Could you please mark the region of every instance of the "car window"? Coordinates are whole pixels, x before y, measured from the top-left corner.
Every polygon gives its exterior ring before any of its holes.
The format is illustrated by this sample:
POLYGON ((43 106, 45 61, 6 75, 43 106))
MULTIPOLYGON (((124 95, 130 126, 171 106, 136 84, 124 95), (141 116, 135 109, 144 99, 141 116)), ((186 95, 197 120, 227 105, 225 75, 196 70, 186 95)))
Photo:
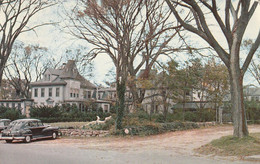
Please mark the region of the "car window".
POLYGON ((36 121, 32 121, 34 122, 31 122, 31 127, 37 127, 38 125, 36 121))
POLYGON ((30 127, 29 123, 27 121, 24 125, 25 128, 26 126, 26 128, 30 127))
POLYGON ((0 122, 0 126, 5 126, 4 123, 5 122, 0 122))
POLYGON ((40 121, 38 121, 38 126, 43 126, 43 123, 40 121))
POLYGON ((3 123, 5 124, 3 125, 7 126, 11 123, 8 121, 7 121, 3 123))
POLYGON ((22 122, 11 122, 13 123, 9 124, 8 129, 11 129, 12 127, 12 130, 18 130, 22 127, 24 123, 22 122))

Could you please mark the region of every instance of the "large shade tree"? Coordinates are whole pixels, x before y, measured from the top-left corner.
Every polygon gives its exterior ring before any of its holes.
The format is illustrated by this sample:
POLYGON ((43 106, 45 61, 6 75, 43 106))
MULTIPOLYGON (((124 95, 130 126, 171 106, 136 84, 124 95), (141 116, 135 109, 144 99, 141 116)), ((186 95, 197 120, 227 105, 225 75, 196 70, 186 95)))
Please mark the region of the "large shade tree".
POLYGON ((132 92, 134 99, 140 102, 140 95, 136 86, 135 79, 136 75, 142 67, 145 67, 146 71, 144 78, 147 78, 152 67, 159 55, 168 53, 170 40, 176 35, 180 25, 173 26, 171 22, 167 21, 170 16, 169 8, 165 8, 165 2, 161 1, 127 0, 128 1, 114 0, 102 0, 101 4, 94 0, 87 1, 85 0, 79 0, 76 7, 72 9, 73 14, 68 13, 69 21, 66 26, 72 35, 89 43, 94 47, 91 50, 87 55, 88 59, 93 59, 98 55, 107 55, 111 58, 116 70, 116 75, 118 106, 117 129, 123 128, 121 125, 124 108, 124 99, 127 81, 132 92), (129 82, 129 77, 134 80, 130 81, 129 82))
POLYGON ((245 113, 243 94, 243 81, 244 75, 260 43, 260 31, 256 34, 256 38, 253 42, 249 50, 246 55, 245 60, 241 60, 240 48, 247 26, 255 11, 258 5, 258 1, 244 0, 233 1, 229 0, 224 1, 208 0, 209 1, 201 0, 196 1, 186 0, 179 1, 177 0, 165 0, 176 18, 185 29, 195 34, 206 41, 216 52, 227 68, 229 73, 231 92, 231 98, 233 117, 233 128, 234 126, 233 136, 241 138, 248 135, 248 131, 245 113), (217 39, 219 34, 214 31, 217 30, 209 27, 212 22, 213 22, 215 26, 220 28, 226 42, 217 39), (225 4, 223 9, 221 9, 221 4, 225 4), (179 11, 182 10, 182 15, 179 11), (186 10, 187 16, 185 13, 186 10))
POLYGON ((1 0, 0 3, 0 87, 4 69, 8 59, 11 53, 14 43, 21 33, 29 31, 34 29, 45 24, 40 24, 29 26, 29 22, 34 16, 35 15, 42 10, 55 4, 55 2, 54 1, 46 0, 1 0))
POLYGON ((4 72, 4 78, 6 78, 10 85, 15 89, 17 98, 31 98, 30 91, 30 84, 31 82, 40 80, 40 79, 45 70, 50 67, 55 68, 59 65, 60 61, 56 61, 50 54, 47 48, 43 47, 41 47, 38 45, 27 45, 22 42, 16 42, 14 46, 11 54, 5 67, 4 72))

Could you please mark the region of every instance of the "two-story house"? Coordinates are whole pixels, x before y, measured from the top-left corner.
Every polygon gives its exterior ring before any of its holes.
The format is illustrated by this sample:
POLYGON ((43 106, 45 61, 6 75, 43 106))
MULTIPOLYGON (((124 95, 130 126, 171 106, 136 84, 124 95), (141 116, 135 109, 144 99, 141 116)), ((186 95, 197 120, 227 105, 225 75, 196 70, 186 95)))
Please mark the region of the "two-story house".
POLYGON ((88 105, 90 101, 97 103, 98 108, 102 108, 105 112, 110 110, 110 103, 105 101, 97 101, 96 96, 94 96, 96 91, 97 91, 96 86, 79 74, 79 73, 76 67, 75 61, 70 60, 61 67, 57 69, 48 68, 43 74, 42 79, 36 82, 31 83, 32 97, 34 100, 34 105, 41 106, 45 105, 46 106, 52 106, 66 104, 76 105, 81 111, 89 110, 88 105))

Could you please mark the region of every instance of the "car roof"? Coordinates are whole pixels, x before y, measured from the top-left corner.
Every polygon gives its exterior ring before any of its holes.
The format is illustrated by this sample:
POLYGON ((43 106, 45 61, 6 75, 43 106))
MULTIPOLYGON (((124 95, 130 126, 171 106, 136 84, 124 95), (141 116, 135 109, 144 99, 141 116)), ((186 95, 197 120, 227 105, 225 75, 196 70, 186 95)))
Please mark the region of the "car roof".
POLYGON ((20 122, 24 122, 33 121, 41 121, 38 119, 19 119, 14 121, 20 122))
POLYGON ((0 119, 0 121, 12 121, 9 119, 0 119))

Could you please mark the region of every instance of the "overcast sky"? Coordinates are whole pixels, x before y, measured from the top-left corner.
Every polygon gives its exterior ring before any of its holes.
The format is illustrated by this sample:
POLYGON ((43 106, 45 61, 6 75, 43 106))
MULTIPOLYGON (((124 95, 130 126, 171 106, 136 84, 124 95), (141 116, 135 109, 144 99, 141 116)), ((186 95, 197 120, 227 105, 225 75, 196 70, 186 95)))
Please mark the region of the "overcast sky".
MULTIPOLYGON (((77 47, 77 45, 88 45, 82 41, 76 40, 69 35, 62 32, 60 28, 53 26, 44 26, 36 29, 36 33, 32 32, 25 33, 19 36, 18 39, 19 40, 29 44, 38 44, 49 49, 55 56, 59 56, 63 55, 65 48, 77 47)), ((109 57, 104 55, 98 57, 94 60, 95 72, 95 76, 94 80, 98 83, 101 83, 105 77, 106 72, 113 67, 113 65, 109 57)), ((33 24, 39 22, 48 22, 52 21, 54 22, 63 21, 59 15, 59 10, 55 7, 46 10, 35 16, 31 23, 33 24)), ((249 38, 255 39, 256 35, 257 35, 260 28, 260 7, 258 6, 254 15, 250 22, 245 35, 249 38)), ((201 40, 194 36, 193 40, 201 40)))

